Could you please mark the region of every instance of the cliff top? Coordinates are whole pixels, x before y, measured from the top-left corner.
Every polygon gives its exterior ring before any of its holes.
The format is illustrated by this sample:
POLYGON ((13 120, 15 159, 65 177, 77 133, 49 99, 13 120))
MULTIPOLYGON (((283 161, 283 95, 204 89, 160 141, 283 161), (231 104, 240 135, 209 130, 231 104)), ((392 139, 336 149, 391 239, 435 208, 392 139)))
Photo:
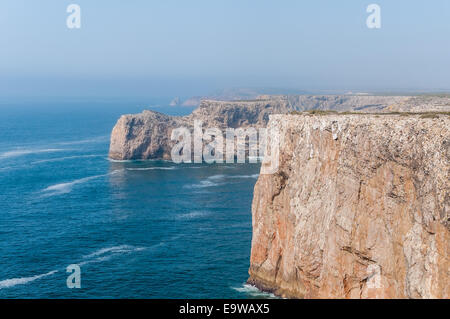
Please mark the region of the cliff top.
POLYGON ((414 116, 422 118, 438 118, 442 116, 450 117, 450 112, 444 111, 436 111, 414 112, 372 112, 374 113, 367 112, 345 111, 340 112, 332 110, 310 110, 306 111, 292 111, 289 115, 321 116, 332 115, 337 115, 341 116, 346 115, 369 116, 379 117, 380 116, 394 116, 407 117, 414 116))

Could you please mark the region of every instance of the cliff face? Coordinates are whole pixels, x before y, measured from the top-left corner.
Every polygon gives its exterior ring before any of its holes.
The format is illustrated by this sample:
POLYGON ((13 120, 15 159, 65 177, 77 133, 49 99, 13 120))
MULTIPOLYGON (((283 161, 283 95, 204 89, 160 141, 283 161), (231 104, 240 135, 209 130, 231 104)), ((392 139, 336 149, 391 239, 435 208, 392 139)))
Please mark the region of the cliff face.
POLYGON ((278 113, 286 113, 290 111, 287 101, 282 99, 274 100, 232 101, 234 102, 206 100, 190 115, 182 117, 169 116, 153 111, 145 111, 139 114, 129 115, 123 115, 118 121, 112 131, 110 146, 109 157, 117 160, 140 159, 170 159, 170 152, 176 141, 170 140, 172 130, 181 127, 186 127, 192 130, 195 120, 202 121, 204 128, 212 127, 222 129, 228 128, 265 127, 269 118, 269 114, 278 113))
POLYGON ((122 116, 118 121, 112 132, 109 157, 116 160, 170 158, 170 151, 175 143, 170 140, 170 135, 173 129, 182 126, 192 129, 194 120, 202 120, 204 127, 230 128, 263 127, 267 125, 270 114, 285 114, 293 110, 301 111, 314 109, 327 110, 376 112, 391 111, 400 111, 444 110, 450 108, 450 97, 412 97, 390 96, 356 96, 334 95, 312 96, 300 95, 298 96, 261 96, 256 100, 234 101, 225 101, 203 100, 200 105, 191 115, 183 117, 174 117, 151 111, 145 111, 140 114, 122 116))
POLYGON ((450 132, 450 119, 446 114, 426 119, 422 116, 368 115, 272 115, 269 125, 280 130, 280 165, 277 173, 270 175, 260 175, 255 187, 252 209, 253 233, 249 282, 261 288, 286 297, 311 298, 450 298, 450 132))
POLYGON ((145 111, 142 114, 126 115, 121 116, 112 131, 110 144, 109 157, 117 160, 140 159, 151 159, 155 158, 166 159, 170 159, 170 153, 172 145, 170 139, 171 133, 174 128, 189 125, 187 119, 180 117, 168 116, 157 112, 145 111))

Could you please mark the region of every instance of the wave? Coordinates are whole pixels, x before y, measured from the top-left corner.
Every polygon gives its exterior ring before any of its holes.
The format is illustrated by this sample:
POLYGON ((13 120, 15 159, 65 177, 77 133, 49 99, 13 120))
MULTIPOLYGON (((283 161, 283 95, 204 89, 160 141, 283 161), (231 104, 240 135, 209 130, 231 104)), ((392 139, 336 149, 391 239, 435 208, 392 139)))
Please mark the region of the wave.
POLYGON ((107 157, 106 159, 111 162, 124 163, 142 162, 161 162, 174 163, 170 160, 162 159, 136 159, 122 160, 118 160, 107 157))
POLYGON ((3 171, 8 171, 22 169, 27 169, 32 167, 35 165, 45 163, 55 162, 73 159, 86 158, 104 157, 102 156, 104 155, 78 155, 74 156, 71 156, 55 158, 48 159, 44 160, 40 160, 31 162, 28 164, 16 166, 10 166, 2 167, 0 168, 0 172, 3 171))
POLYGON ((112 159, 108 157, 106 159, 111 162, 120 163, 136 162, 141 161, 139 160, 118 160, 112 159))
MULTIPOLYGON (((133 171, 138 171, 155 170, 168 170, 187 169, 200 169, 204 167, 197 166, 189 167, 174 166, 170 166, 168 167, 152 167, 134 168, 126 168, 126 170, 133 171)), ((124 162, 126 162, 125 160, 124 162)))
POLYGON ((214 175, 209 177, 204 180, 197 183, 183 186, 184 188, 193 189, 198 189, 212 187, 218 186, 222 185, 226 183, 225 179, 239 179, 252 178, 257 179, 259 176, 259 174, 245 175, 226 175, 220 174, 218 175, 214 175))
POLYGON ((0 171, 6 171, 11 170, 17 168, 13 166, 6 166, 8 167, 4 167, 0 168, 0 171))
POLYGON ((221 174, 219 175, 214 175, 209 177, 204 180, 203 180, 198 183, 187 185, 184 186, 184 188, 193 189, 205 188, 219 186, 223 183, 221 182, 226 176, 221 174))
POLYGON ((83 258, 91 258, 106 254, 106 253, 110 253, 114 254, 131 252, 146 249, 142 247, 136 247, 128 245, 121 245, 119 246, 114 246, 100 249, 90 254, 83 256, 83 258))
POLYGON ((36 280, 50 276, 58 272, 58 270, 54 270, 47 273, 34 276, 30 277, 15 278, 3 280, 4 281, 0 281, 0 289, 13 287, 17 285, 21 285, 29 283, 36 280))
MULTIPOLYGON (((122 254, 135 252, 140 251, 147 249, 146 247, 136 247, 128 245, 122 245, 118 246, 114 246, 100 249, 88 255, 81 257, 85 260, 75 264, 81 267, 81 266, 92 263, 97 263, 107 261, 116 256, 122 254)), ((54 270, 47 273, 29 277, 16 278, 8 279, 0 281, 0 289, 13 287, 19 285, 27 284, 36 280, 43 278, 48 277, 58 272, 60 270, 54 270)), ((152 248, 156 248, 165 244, 162 242, 151 247, 152 248)))
POLYGON ((241 287, 231 287, 232 289, 245 294, 251 297, 257 298, 268 299, 280 299, 272 293, 268 293, 260 290, 256 287, 252 285, 248 284, 243 284, 243 286, 241 287))
POLYGON ((253 174, 251 175, 239 175, 229 176, 229 178, 238 178, 236 179, 243 178, 241 179, 250 178, 256 178, 256 180, 259 176, 259 174, 253 174))
POLYGON ((45 153, 58 152, 65 151, 68 149, 49 148, 45 148, 47 149, 17 149, 8 151, 1 153, 0 154, 0 159, 11 158, 23 156, 33 154, 45 153))
POLYGON ((220 180, 225 178, 226 176, 222 174, 218 174, 220 175, 215 175, 208 177, 208 180, 220 180))
POLYGON ((188 185, 185 185, 184 188, 193 189, 206 188, 210 187, 219 186, 221 185, 221 183, 217 183, 207 180, 203 180, 205 181, 201 181, 200 183, 188 185))
POLYGON ((82 266, 89 264, 95 263, 99 263, 101 262, 110 260, 113 256, 114 255, 108 255, 110 256, 105 256, 94 259, 81 262, 77 264, 77 265, 81 267, 82 266))
POLYGON ((202 218, 209 216, 212 213, 209 211, 193 211, 193 212, 182 214, 176 216, 175 219, 180 220, 190 220, 202 218))
POLYGON ((109 137, 108 135, 105 135, 101 136, 90 138, 79 140, 63 142, 59 142, 55 144, 62 145, 70 145, 87 144, 92 143, 103 142, 108 141, 109 137))
MULTIPOLYGON (((141 251, 148 249, 147 247, 137 247, 129 245, 122 245, 118 246, 115 246, 103 248, 96 251, 90 254, 83 256, 84 261, 77 264, 80 266, 93 263, 98 263, 109 260, 116 256, 129 253, 141 251)), ((162 245, 164 243, 160 243, 151 247, 151 248, 155 248, 162 245)))
POLYGON ((65 194, 70 193, 75 185, 82 184, 92 180, 111 175, 123 170, 117 170, 110 173, 106 174, 99 175, 87 177, 79 179, 69 182, 65 183, 61 183, 50 186, 42 190, 42 193, 47 193, 42 196, 47 197, 65 194))
POLYGON ((101 157, 105 155, 78 155, 76 156, 70 156, 57 158, 42 160, 32 162, 31 164, 38 164, 42 163, 55 162, 62 161, 70 159, 88 158, 101 157))
POLYGON ((75 180, 71 182, 56 184, 48 187, 41 191, 43 192, 47 192, 46 196, 51 196, 65 194, 70 193, 75 185, 84 183, 91 180, 107 176, 105 173, 104 175, 100 175, 83 178, 75 180))
POLYGON ((126 170, 131 171, 139 171, 156 170, 174 170, 178 168, 176 167, 148 167, 146 168, 126 168, 126 170))

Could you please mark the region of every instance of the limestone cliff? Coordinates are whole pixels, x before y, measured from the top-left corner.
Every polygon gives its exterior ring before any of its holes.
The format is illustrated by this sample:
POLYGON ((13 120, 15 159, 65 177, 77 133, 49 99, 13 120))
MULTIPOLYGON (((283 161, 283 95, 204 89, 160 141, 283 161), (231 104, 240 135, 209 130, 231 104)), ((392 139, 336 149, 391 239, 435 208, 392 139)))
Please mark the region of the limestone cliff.
POLYGON ((201 104, 192 114, 182 117, 170 116, 152 111, 145 111, 139 114, 129 115, 123 115, 118 121, 112 131, 110 146, 109 157, 117 160, 140 159, 170 159, 170 152, 175 142, 170 140, 172 130, 179 127, 193 128, 194 120, 202 121, 205 128, 212 127, 223 129, 228 128, 265 127, 269 118, 269 114, 278 113, 286 113, 290 111, 287 101, 283 99, 267 100, 262 99, 250 101, 224 101, 204 100, 201 104))
POLYGON ((261 288, 286 297, 303 298, 450 298, 450 119, 448 115, 431 116, 415 115, 272 115, 268 126, 280 130, 280 163, 278 171, 271 175, 260 175, 255 187, 252 209, 253 233, 249 282, 261 288))
POLYGON ((390 96, 370 96, 328 95, 316 96, 298 95, 296 96, 260 96, 257 100, 227 101, 203 100, 200 105, 192 114, 182 117, 169 116, 151 111, 145 111, 140 114, 122 116, 118 121, 112 132, 109 156, 116 160, 170 158, 170 151, 174 143, 170 139, 170 135, 173 129, 182 126, 192 128, 194 120, 202 120, 205 127, 229 128, 246 127, 266 127, 270 114, 285 114, 295 110, 300 111, 316 109, 325 110, 371 112, 400 111, 446 110, 450 109, 450 98, 446 96, 416 97, 390 96))

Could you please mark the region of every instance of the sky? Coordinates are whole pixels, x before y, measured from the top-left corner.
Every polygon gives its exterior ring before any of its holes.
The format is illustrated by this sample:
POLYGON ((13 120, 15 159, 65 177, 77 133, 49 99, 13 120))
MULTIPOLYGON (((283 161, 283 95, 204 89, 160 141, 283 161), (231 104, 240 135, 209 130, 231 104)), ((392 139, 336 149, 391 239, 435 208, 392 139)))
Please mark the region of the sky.
POLYGON ((180 96, 200 95, 223 88, 238 87, 263 87, 305 90, 353 90, 357 91, 450 90, 450 0, 368 0, 313 0, 309 1, 293 0, 128 0, 1 0, 0 5, 0 97, 9 96, 180 96), (67 6, 74 3, 81 7, 81 29, 69 29, 66 24, 67 6), (381 9, 381 29, 369 29, 366 24, 368 4, 377 3, 381 9))

